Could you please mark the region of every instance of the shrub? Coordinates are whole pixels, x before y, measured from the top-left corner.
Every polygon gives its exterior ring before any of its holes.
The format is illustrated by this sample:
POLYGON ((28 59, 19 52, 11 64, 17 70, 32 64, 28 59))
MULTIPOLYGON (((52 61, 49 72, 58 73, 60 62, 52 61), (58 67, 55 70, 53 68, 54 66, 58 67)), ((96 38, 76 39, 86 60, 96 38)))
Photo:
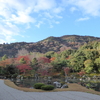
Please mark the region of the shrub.
POLYGON ((35 85, 34 83, 34 88, 37 89, 42 89, 40 88, 46 84, 43 83, 36 83, 35 85))
POLYGON ((52 85, 45 85, 41 87, 41 89, 46 90, 53 90, 54 88, 54 86, 52 85))
POLYGON ((87 88, 90 88, 91 86, 90 82, 89 84, 88 82, 86 85, 87 88))
POLYGON ((66 83, 62 81, 61 83, 60 81, 61 85, 64 85, 66 83))

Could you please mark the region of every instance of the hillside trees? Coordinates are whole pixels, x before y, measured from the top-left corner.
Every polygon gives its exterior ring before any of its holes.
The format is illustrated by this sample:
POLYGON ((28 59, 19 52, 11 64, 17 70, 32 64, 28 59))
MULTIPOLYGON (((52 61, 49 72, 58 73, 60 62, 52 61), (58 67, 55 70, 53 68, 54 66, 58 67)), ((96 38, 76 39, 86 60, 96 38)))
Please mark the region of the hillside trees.
POLYGON ((53 67, 53 71, 56 72, 54 71, 59 72, 63 69, 62 68, 67 66, 67 60, 65 59, 56 58, 55 60, 51 62, 51 64, 53 67))
POLYGON ((45 52, 45 56, 50 59, 51 58, 53 57, 55 52, 54 51, 50 51, 46 53, 45 52))
POLYGON ((38 62, 41 63, 50 63, 50 59, 46 57, 40 57, 39 59, 38 57, 38 62))
POLYGON ((30 62, 30 60, 29 55, 24 55, 26 56, 19 56, 16 58, 16 62, 17 61, 22 64, 29 64, 30 62))
POLYGON ((24 48, 20 49, 22 50, 18 50, 18 54, 17 52, 16 57, 21 56, 29 55, 29 52, 24 48))
POLYGON ((96 69, 99 73, 100 71, 100 57, 96 59, 95 58, 94 64, 95 62, 95 68, 96 66, 95 71, 96 69))
POLYGON ((29 65, 25 64, 20 65, 16 66, 20 72, 21 73, 25 75, 26 73, 27 72, 31 70, 32 69, 29 65))
POLYGON ((98 57, 99 57, 99 52, 97 50, 93 49, 87 49, 83 52, 85 53, 85 57, 88 59, 94 60, 95 59, 98 57))
POLYGON ((64 69, 65 75, 66 77, 70 72, 70 68, 69 67, 65 67, 64 69))
POLYGON ((54 51, 59 52, 60 50, 60 48, 65 47, 65 49, 77 49, 82 45, 85 43, 88 44, 88 42, 90 42, 92 43, 88 45, 94 44, 91 47, 87 46, 87 49, 93 47, 92 49, 96 49, 99 50, 100 48, 100 42, 99 44, 100 38, 88 36, 84 36, 72 35, 65 35, 67 36, 57 37, 53 37, 51 40, 51 37, 43 40, 36 43, 31 43, 33 42, 29 43, 23 42, 19 42, 7 44, 0 44, 0 57, 1 57, 5 54, 9 57, 18 57, 18 55, 27 55, 31 52, 38 52, 45 53, 49 51, 54 51), (93 41, 97 41, 95 43, 91 42, 93 41), (25 50, 29 52, 27 52, 23 51, 25 50))
POLYGON ((74 58, 70 60, 70 65, 72 69, 72 70, 76 72, 81 70, 81 68, 79 66, 78 61, 79 63, 78 59, 74 58))
POLYGON ((39 69, 43 69, 50 68, 51 67, 50 62, 51 62, 49 58, 45 57, 41 57, 39 58, 38 59, 38 63, 39 69))
POLYGON ((26 64, 26 62, 24 58, 21 58, 19 62, 23 64, 26 64))
POLYGON ((75 51, 76 50, 69 49, 67 50, 65 50, 60 53, 60 55, 65 57, 66 58, 70 55, 74 53, 75 51))
POLYGON ((69 68, 75 72, 79 72, 84 71, 87 73, 96 72, 100 72, 100 50, 99 48, 100 42, 89 42, 91 43, 86 43, 77 50, 73 50, 69 49, 61 52, 58 52, 50 51, 44 54, 34 52, 28 55, 25 55, 19 56, 15 58, 7 58, 5 54, 2 58, 2 61, 0 61, 0 72, 2 73, 13 73, 14 71, 15 70, 11 68, 12 65, 17 68, 20 72, 20 74, 24 74, 28 73, 29 74, 31 73, 32 75, 39 72, 40 74, 45 76, 48 75, 53 72, 54 73, 58 72, 60 73, 63 69, 68 67, 69 68), (9 69, 13 70, 13 71, 9 72, 9 69), (8 69, 8 72, 7 71, 8 69), (7 72, 4 72, 5 71, 7 72))
POLYGON ((38 59, 38 67, 39 67, 37 71, 37 72, 43 76, 51 75, 52 71, 52 69, 51 60, 49 58, 45 57, 41 57, 39 58, 38 59))
POLYGON ((33 58, 31 62, 30 61, 30 66, 31 66, 33 70, 37 71, 38 67, 38 62, 37 58, 33 58))
POLYGON ((5 54, 2 58, 2 60, 4 60, 8 59, 7 55, 5 54))
POLYGON ((12 75, 17 74, 17 70, 15 66, 11 64, 12 65, 7 65, 6 68, 2 69, 4 70, 4 74, 10 77, 12 77, 12 75))
POLYGON ((14 62, 15 64, 15 59, 14 58, 10 58, 2 61, 0 61, 0 74, 2 74, 8 77, 10 77, 16 73, 17 73, 16 66, 15 68, 14 62))
POLYGON ((71 56, 69 60, 70 61, 70 65, 75 71, 79 71, 83 70, 87 72, 87 73, 94 72, 94 71, 98 72, 99 68, 98 70, 98 64, 97 64, 99 60, 98 59, 99 55, 100 57, 100 51, 97 49, 100 43, 98 42, 99 43, 95 42, 91 42, 87 44, 85 44, 78 49, 74 54, 71 54, 71 56))
POLYGON ((93 70, 94 64, 92 60, 89 59, 84 62, 85 68, 84 69, 86 73, 91 73, 93 70))
POLYGON ((84 62, 86 59, 85 55, 83 51, 77 50, 79 51, 77 51, 72 55, 71 56, 69 59, 71 68, 75 71, 79 71, 84 68, 84 62))
POLYGON ((15 60, 14 58, 10 58, 2 61, 0 61, 0 66, 2 67, 6 67, 7 65, 14 64, 15 60))

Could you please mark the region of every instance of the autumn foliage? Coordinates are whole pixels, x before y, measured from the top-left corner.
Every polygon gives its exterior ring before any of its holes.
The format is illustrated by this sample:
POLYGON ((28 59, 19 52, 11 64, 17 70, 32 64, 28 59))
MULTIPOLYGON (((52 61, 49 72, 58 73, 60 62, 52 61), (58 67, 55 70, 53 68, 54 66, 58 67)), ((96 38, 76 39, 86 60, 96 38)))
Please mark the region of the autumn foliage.
POLYGON ((53 57, 49 60, 53 61, 57 58, 53 57))
POLYGON ((66 75, 68 75, 70 71, 70 69, 71 68, 68 67, 64 68, 64 71, 66 75))
POLYGON ((70 60, 70 56, 69 55, 66 59, 68 60, 69 58, 70 60))
POLYGON ((43 63, 50 63, 51 62, 49 58, 45 57, 40 57, 39 59, 38 57, 38 62, 43 63))
POLYGON ((47 76, 52 74, 51 69, 40 69, 39 71, 38 69, 38 74, 41 74, 43 76, 47 76))
POLYGON ((20 72, 24 73, 32 69, 29 65, 25 64, 21 64, 23 65, 18 65, 17 67, 20 72))
POLYGON ((11 59, 5 59, 7 60, 0 61, 0 66, 5 67, 8 65, 13 64, 15 60, 14 58, 9 58, 11 59))
POLYGON ((19 61, 23 58, 26 62, 28 65, 30 63, 30 59, 28 55, 24 56, 20 56, 15 59, 18 61, 19 61))
POLYGON ((82 75, 86 74, 84 71, 81 71, 77 74, 80 76, 84 76, 82 75))

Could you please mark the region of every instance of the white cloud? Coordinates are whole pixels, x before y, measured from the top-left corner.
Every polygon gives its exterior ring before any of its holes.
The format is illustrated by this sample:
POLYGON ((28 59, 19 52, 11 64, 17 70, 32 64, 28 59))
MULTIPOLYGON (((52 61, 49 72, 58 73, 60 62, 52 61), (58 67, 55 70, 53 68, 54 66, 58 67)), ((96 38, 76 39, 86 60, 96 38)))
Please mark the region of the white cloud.
POLYGON ((92 16, 100 16, 100 0, 63 0, 63 3, 66 3, 66 5, 73 5, 71 6, 75 5, 74 6, 78 7, 79 10, 83 12, 83 14, 88 14, 92 16))
POLYGON ((56 4, 55 0, 37 0, 36 5, 34 7, 34 11, 37 12, 41 11, 42 10, 49 10, 55 7, 56 5, 56 4))
POLYGON ((0 0, 0 35, 0 40, 4 41, 14 41, 13 37, 16 35, 18 35, 25 30, 35 26, 38 28, 45 23, 46 24, 48 24, 52 29, 54 26, 54 24, 59 24, 61 19, 65 17, 64 16, 68 15, 64 13, 63 13, 66 9, 66 13, 69 9, 72 13, 73 12, 77 10, 83 13, 79 13, 83 15, 80 16, 88 16, 86 17, 82 17, 77 20, 78 21, 80 21, 89 20, 90 16, 100 16, 100 0, 0 0), (22 28, 19 27, 25 27, 25 29, 21 30, 22 28))
POLYGON ((78 9, 75 7, 71 7, 70 10, 72 12, 76 11, 78 9))
POLYGON ((8 9, 7 5, 0 2, 0 15, 5 18, 7 18, 5 19, 9 18, 11 13, 9 7, 8 9))
POLYGON ((40 22, 36 25, 34 25, 38 28, 40 28, 40 25, 43 24, 43 21, 38 21, 40 22))
POLYGON ((63 16, 56 15, 55 17, 59 18, 60 19, 64 18, 63 17, 63 16))
POLYGON ((51 20, 53 17, 55 17, 50 14, 51 13, 46 12, 44 14, 45 16, 50 18, 51 20))
POLYGON ((32 11, 32 9, 30 7, 25 4, 22 4, 25 2, 20 3, 22 2, 19 0, 3 0, 1 1, 0 2, 0 24, 1 22, 0 27, 0 43, 6 42, 10 42, 8 43, 15 41, 15 39, 13 37, 16 35, 22 36, 18 33, 20 32, 20 28, 18 28, 18 25, 20 25, 21 23, 25 24, 29 24, 30 22, 34 23, 35 21, 36 20, 29 15, 32 11), (16 23, 18 24, 17 26, 16 23))
POLYGON ((55 27, 51 24, 50 27, 51 28, 55 27))
POLYGON ((54 8, 53 11, 54 13, 58 13, 57 14, 62 12, 63 10, 64 12, 64 8, 62 7, 56 7, 58 8, 54 8))
POLYGON ((76 21, 83 21, 91 19, 88 17, 84 17, 86 18, 80 18, 76 21))
POLYGON ((35 19, 28 15, 23 12, 18 12, 18 16, 17 16, 13 14, 12 13, 12 18, 9 20, 15 22, 16 23, 20 23, 18 24, 23 23, 30 23, 30 22, 34 23, 35 21, 35 19))
POLYGON ((16 26, 11 24, 12 23, 7 22, 6 25, 1 25, 0 23, 0 43, 8 42, 9 43, 12 41, 13 42, 16 40, 12 38, 14 35, 18 35, 18 31, 19 31, 17 27, 16 26))
POLYGON ((28 23, 35 23, 36 21, 34 17, 30 16, 30 13, 31 15, 33 8, 32 10, 32 6, 33 5, 35 4, 32 1, 30 4, 30 2, 32 0, 4 0, 0 1, 0 20, 1 18, 0 23, 1 23, 0 28, 0 43, 7 42, 13 42, 16 40, 13 37, 16 35, 18 35, 22 37, 24 36, 20 35, 21 30, 20 29, 19 25, 25 25, 25 24, 27 25, 26 29, 30 28, 30 24, 28 23), (32 5, 31 6, 31 3, 32 3, 32 5))
POLYGON ((26 27, 26 29, 30 29, 31 27, 29 23, 28 23, 26 27))
POLYGON ((55 24, 60 24, 60 22, 58 21, 54 21, 55 24))

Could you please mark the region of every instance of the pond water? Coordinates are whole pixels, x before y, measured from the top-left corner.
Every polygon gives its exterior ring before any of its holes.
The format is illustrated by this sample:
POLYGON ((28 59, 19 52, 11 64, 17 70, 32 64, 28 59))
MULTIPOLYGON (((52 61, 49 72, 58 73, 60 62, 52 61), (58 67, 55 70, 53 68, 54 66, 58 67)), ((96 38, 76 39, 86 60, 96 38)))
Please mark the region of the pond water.
POLYGON ((14 80, 14 82, 17 86, 24 87, 33 88, 34 84, 37 83, 43 83, 53 85, 53 82, 64 82, 66 80, 63 78, 60 79, 56 78, 51 78, 53 79, 49 78, 51 79, 43 78, 36 79, 32 78, 34 79, 28 79, 18 80, 14 80))
POLYGON ((81 85, 87 88, 90 88, 100 92, 100 79, 86 79, 72 78, 65 78, 67 79, 63 78, 52 78, 48 77, 50 78, 43 78, 33 79, 35 78, 31 79, 26 79, 20 80, 22 79, 13 80, 14 83, 18 86, 22 87, 33 88, 34 84, 37 83, 43 83, 53 85, 55 86, 56 89, 56 87, 53 83, 56 82, 62 83, 61 84, 61 85, 65 83, 76 83, 81 85))
POLYGON ((94 79, 90 80, 82 80, 79 82, 77 83, 87 88, 90 88, 96 90, 94 91, 99 91, 100 93, 100 79, 94 79))

